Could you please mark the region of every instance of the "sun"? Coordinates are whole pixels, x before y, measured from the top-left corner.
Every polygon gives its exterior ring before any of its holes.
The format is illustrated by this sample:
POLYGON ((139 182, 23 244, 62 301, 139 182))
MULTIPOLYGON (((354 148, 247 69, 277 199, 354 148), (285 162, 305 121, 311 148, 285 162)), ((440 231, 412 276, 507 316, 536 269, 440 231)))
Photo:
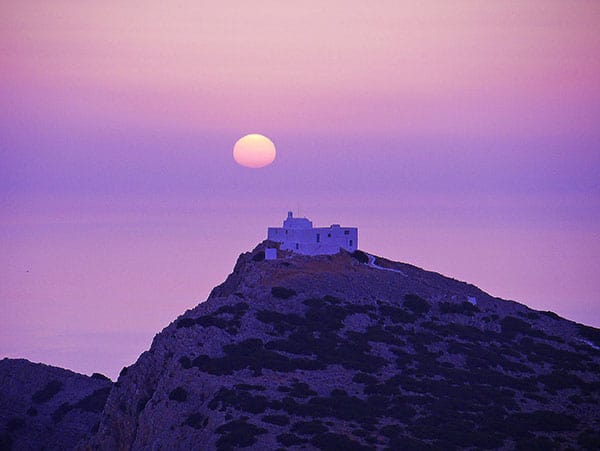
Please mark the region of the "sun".
POLYGON ((236 162, 242 166, 255 169, 264 167, 272 163, 276 156, 276 149, 274 144, 270 139, 263 135, 259 134, 248 134, 239 139, 235 144, 233 150, 233 157, 236 162))

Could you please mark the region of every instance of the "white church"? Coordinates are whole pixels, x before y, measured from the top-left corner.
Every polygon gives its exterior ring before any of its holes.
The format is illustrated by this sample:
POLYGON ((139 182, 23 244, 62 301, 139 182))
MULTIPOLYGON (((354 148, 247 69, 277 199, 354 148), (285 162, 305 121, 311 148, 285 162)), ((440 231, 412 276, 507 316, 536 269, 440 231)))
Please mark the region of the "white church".
MULTIPOLYGON (((329 227, 321 227, 315 228, 310 220, 306 218, 294 218, 292 212, 288 212, 288 216, 283 222, 283 227, 268 227, 268 240, 281 243, 280 250, 286 250, 305 255, 329 255, 338 253, 342 249, 352 252, 358 249, 358 229, 355 227, 342 227, 338 224, 334 224, 329 227)), ((266 249, 265 254, 267 260, 276 259, 276 249, 266 249)))

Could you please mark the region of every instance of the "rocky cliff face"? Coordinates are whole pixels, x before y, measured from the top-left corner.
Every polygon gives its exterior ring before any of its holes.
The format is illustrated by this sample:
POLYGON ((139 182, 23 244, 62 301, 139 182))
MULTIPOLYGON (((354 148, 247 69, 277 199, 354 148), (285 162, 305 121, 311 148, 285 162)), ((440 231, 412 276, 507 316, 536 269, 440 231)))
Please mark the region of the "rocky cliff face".
POLYGON ((208 300, 181 316, 154 338, 152 346, 134 365, 123 370, 108 399, 97 435, 81 444, 81 449, 231 449, 241 447, 260 449, 454 449, 458 448, 553 449, 598 447, 600 424, 600 331, 567 321, 552 313, 534 311, 521 304, 492 297, 474 286, 411 266, 357 253, 315 257, 291 256, 273 261, 264 261, 261 244, 252 252, 241 255, 230 278, 214 289, 208 300))
POLYGON ((99 424, 100 415, 112 385, 111 381, 102 375, 86 376, 62 369, 41 364, 35 364, 23 359, 2 359, 0 363, 0 450, 59 450, 72 449, 83 438, 90 435, 99 424))

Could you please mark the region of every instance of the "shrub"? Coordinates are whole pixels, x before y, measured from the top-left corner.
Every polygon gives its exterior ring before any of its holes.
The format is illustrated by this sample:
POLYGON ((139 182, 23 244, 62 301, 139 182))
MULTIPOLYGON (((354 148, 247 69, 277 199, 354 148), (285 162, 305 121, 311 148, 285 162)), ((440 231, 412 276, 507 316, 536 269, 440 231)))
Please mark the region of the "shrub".
POLYGON ((189 357, 185 356, 182 356, 179 360, 179 362, 182 368, 185 369, 189 369, 192 367, 192 363, 189 357))
POLYGON ((323 425, 320 421, 302 421, 294 424, 292 428, 292 432, 297 433, 301 435, 310 435, 321 434, 327 432, 328 428, 323 425))
POLYGON ((368 450, 372 448, 363 446, 359 443, 343 435, 331 433, 325 433, 314 436, 311 441, 311 444, 324 451, 339 451, 340 449, 357 451, 368 450))
POLYGON ((427 313, 430 309, 430 305, 426 300, 419 296, 415 294, 408 294, 404 296, 404 301, 403 305, 414 313, 419 314, 427 313))
POLYGON ((233 420, 217 428, 216 431, 221 436, 217 441, 217 450, 226 450, 238 447, 248 447, 256 443, 257 440, 256 435, 267 433, 267 430, 258 427, 252 423, 248 423, 244 420, 233 420))
POLYGON ((183 424, 191 427, 195 429, 202 429, 207 426, 208 422, 208 418, 207 418, 202 415, 198 413, 194 413, 189 415, 183 424))
POLYGON ((440 312, 444 314, 461 314, 471 316, 475 313, 480 311, 478 307, 466 301, 458 304, 454 303, 444 302, 440 303, 440 312))
POLYGON ((265 386, 261 385, 258 385, 241 383, 235 385, 234 388, 238 390, 251 391, 264 391, 266 390, 265 386))
POLYGON ((268 415, 263 417, 262 416, 262 421, 280 426, 284 426, 289 424, 290 420, 288 416, 284 415, 268 415))
POLYGON ((264 251, 260 251, 253 255, 252 260, 256 262, 259 262, 264 260, 265 258, 265 253, 264 251))
POLYGON ((380 308, 380 312, 382 315, 390 318, 392 322, 397 323, 413 323, 417 317, 414 314, 402 308, 391 306, 386 305, 382 305, 380 308))
POLYGON ((275 286, 277 287, 272 287, 271 292, 272 295, 277 298, 283 299, 287 299, 297 294, 295 290, 279 286, 275 286))
POLYGON ((259 395, 255 396, 246 391, 240 391, 232 390, 222 387, 207 406, 212 410, 216 410, 220 406, 221 410, 225 410, 231 407, 241 411, 257 414, 262 413, 266 410, 269 404, 268 400, 265 396, 259 395))
POLYGON ((104 380, 109 382, 113 382, 108 377, 100 373, 95 372, 95 373, 92 374, 91 378, 95 379, 104 380))
POLYGON ((38 412, 36 408, 32 406, 32 407, 29 408, 26 413, 27 413, 28 416, 37 416, 38 412))
POLYGON ((369 259, 368 255, 364 252, 359 250, 356 250, 350 255, 354 258, 361 263, 368 263, 369 259))
POLYGON ((56 423, 60 421, 66 414, 74 408, 73 406, 68 403, 64 402, 66 403, 61 404, 52 414, 51 416, 54 423, 56 423))
POLYGON ((32 401, 38 404, 43 403, 51 399, 63 388, 63 384, 57 380, 52 380, 45 385, 42 389, 36 392, 32 396, 32 401))
POLYGON ((98 413, 102 411, 105 405, 111 389, 110 385, 107 387, 101 388, 94 391, 94 392, 80 400, 74 407, 85 411, 90 412, 98 413))
POLYGON ((511 334, 514 333, 518 333, 529 334, 531 331, 531 325, 523 320, 510 316, 506 316, 508 317, 503 318, 501 322, 502 332, 511 334))
POLYGON ((23 418, 17 417, 11 417, 8 421, 6 426, 8 431, 11 432, 20 429, 25 425, 25 421, 23 418))
POLYGON ((179 402, 184 402, 187 400, 188 394, 186 390, 181 387, 178 387, 171 391, 169 395, 169 399, 172 400, 179 402))
POLYGON ((279 434, 277 437, 277 441, 283 445, 288 447, 290 446, 302 444, 306 442, 307 441, 303 439, 294 434, 288 433, 282 433, 284 434, 279 434))
POLYGON ((11 437, 8 433, 3 433, 1 434, 0 435, 0 449, 3 450, 10 450, 12 449, 13 441, 11 437))
POLYGON ((580 433, 577 440, 578 445, 587 450, 596 450, 600 449, 600 432, 588 430, 587 431, 580 433))

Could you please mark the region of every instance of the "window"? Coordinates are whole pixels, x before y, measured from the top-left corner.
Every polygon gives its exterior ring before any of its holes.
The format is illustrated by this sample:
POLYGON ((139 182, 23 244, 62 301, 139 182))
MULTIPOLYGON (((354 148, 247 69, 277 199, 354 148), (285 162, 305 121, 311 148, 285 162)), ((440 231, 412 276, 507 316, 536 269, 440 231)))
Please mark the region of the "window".
POLYGON ((320 233, 317 233, 316 236, 316 242, 319 243, 320 241, 320 233))
POLYGON ((351 238, 349 241, 349 246, 352 247, 353 245, 353 241, 351 238))
POLYGON ((345 230, 344 233, 345 235, 349 235, 349 230, 345 230))
POLYGON ((299 243, 296 243, 296 247, 295 245, 296 249, 299 249, 299 243))
POLYGON ((331 238, 331 233, 328 233, 327 237, 328 235, 328 238, 331 238))

